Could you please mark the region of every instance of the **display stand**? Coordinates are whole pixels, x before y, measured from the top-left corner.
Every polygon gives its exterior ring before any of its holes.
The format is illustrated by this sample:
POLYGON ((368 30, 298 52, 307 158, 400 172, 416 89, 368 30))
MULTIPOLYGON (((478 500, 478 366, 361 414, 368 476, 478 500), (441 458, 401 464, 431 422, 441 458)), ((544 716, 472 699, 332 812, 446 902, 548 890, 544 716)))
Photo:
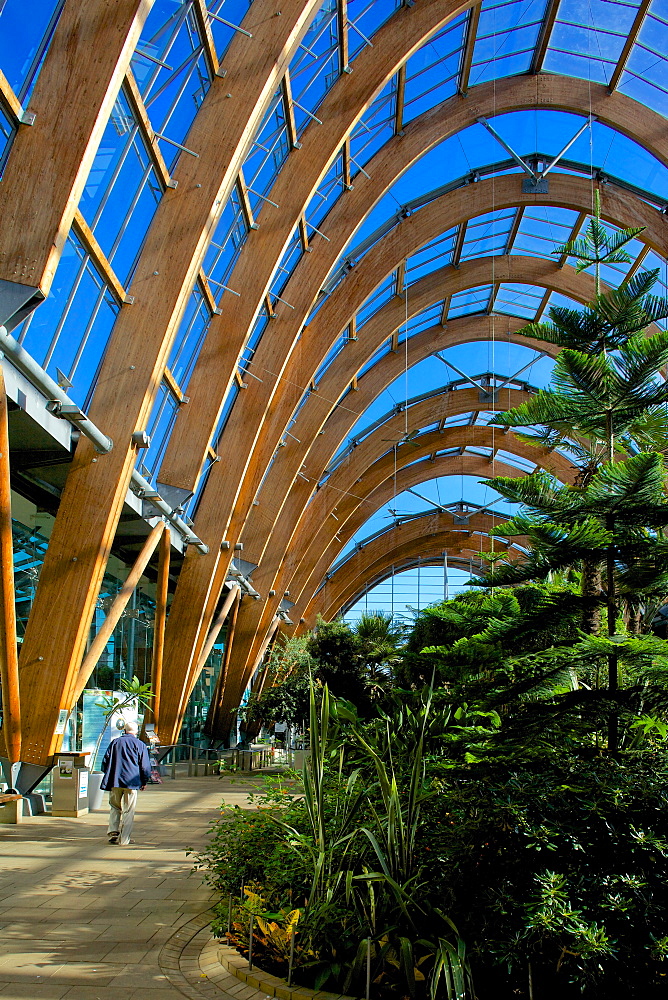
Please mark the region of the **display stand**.
POLYGON ((52 816, 77 817, 87 814, 89 810, 88 788, 89 772, 87 764, 88 760, 88 754, 69 752, 55 754, 53 774, 53 791, 52 816))

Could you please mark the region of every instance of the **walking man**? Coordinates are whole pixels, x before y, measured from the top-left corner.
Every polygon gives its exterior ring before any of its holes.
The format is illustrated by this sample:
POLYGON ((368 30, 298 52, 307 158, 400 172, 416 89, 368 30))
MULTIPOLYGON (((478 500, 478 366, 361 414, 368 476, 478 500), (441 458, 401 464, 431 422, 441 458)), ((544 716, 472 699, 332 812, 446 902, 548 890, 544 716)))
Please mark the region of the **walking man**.
POLYGON ((102 767, 104 774, 100 787, 104 790, 109 790, 110 814, 108 828, 109 843, 125 845, 130 843, 138 790, 143 790, 151 775, 151 768, 147 745, 137 738, 138 726, 132 722, 126 722, 123 733, 111 742, 103 758, 102 767))

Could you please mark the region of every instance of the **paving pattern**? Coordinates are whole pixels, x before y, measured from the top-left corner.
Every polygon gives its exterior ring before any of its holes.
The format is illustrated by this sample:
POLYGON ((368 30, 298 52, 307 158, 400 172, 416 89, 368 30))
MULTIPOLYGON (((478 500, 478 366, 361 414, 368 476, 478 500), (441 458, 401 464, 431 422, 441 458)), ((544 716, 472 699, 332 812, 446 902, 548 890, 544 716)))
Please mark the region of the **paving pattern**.
POLYGON ((246 806, 253 785, 247 781, 210 776, 167 780, 140 793, 132 843, 126 847, 109 846, 106 835, 107 811, 73 819, 38 816, 26 819, 18 826, 0 825, 0 1000, 174 1000, 179 997, 227 1000, 264 1000, 265 994, 235 979, 217 965, 208 925, 211 897, 199 874, 193 874, 185 849, 201 847, 221 800, 246 806))

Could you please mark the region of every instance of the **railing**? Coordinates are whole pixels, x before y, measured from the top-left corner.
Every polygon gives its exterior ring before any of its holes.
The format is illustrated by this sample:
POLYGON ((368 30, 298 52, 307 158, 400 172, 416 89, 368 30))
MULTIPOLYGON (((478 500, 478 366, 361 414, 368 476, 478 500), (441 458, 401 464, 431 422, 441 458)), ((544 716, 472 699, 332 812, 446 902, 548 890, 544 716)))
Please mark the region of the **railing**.
POLYGON ((280 758, 278 749, 268 745, 246 749, 236 748, 225 750, 217 750, 199 747, 187 744, 177 744, 167 747, 158 747, 156 756, 160 767, 164 767, 172 779, 177 778, 177 765, 187 765, 187 777, 219 773, 223 770, 235 770, 247 773, 271 766, 275 763, 285 763, 280 758))

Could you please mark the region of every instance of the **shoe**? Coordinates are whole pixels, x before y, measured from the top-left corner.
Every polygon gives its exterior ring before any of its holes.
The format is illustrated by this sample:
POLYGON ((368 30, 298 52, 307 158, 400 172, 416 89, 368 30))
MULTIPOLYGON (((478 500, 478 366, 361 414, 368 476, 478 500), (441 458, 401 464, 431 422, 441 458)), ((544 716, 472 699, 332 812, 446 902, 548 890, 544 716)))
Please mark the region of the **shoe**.
POLYGON ((110 834, 109 835, 109 844, 112 845, 118 844, 119 840, 119 833, 112 833, 110 834))

